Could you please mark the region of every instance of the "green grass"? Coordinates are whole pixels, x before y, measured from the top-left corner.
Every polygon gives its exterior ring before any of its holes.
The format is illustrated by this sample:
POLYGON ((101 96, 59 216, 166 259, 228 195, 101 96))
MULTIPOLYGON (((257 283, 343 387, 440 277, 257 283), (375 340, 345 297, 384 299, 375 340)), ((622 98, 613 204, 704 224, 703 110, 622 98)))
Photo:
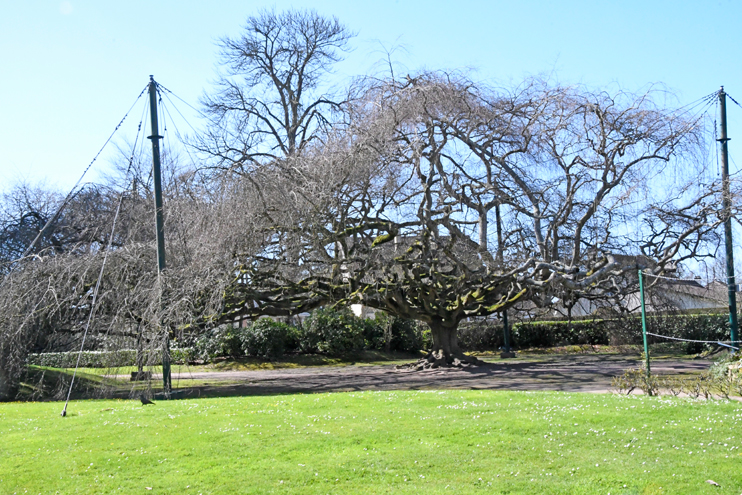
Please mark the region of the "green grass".
POLYGON ((739 494, 742 489, 742 407, 737 402, 708 402, 635 396, 479 391, 413 391, 313 394, 169 401, 143 407, 136 401, 80 401, 70 403, 67 418, 60 418, 61 403, 0 403, 0 493, 194 493, 317 493, 476 493, 583 494, 696 493, 739 494), (705 483, 709 478, 719 483, 721 488, 705 483))

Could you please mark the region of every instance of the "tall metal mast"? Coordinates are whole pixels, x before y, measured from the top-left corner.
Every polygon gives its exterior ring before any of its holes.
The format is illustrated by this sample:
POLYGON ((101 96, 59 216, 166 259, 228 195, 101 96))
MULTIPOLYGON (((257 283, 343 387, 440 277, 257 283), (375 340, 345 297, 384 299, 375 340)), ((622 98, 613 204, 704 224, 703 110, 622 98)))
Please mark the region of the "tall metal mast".
POLYGON ((728 145, 726 113, 726 94, 722 85, 719 93, 721 130, 721 136, 718 140, 721 144, 722 178, 722 204, 723 208, 726 256, 726 265, 730 330, 730 336, 732 341, 738 341, 738 324, 736 298, 736 283, 734 269, 732 233, 732 218, 729 171, 728 160, 728 145))
POLYGON ((153 171, 155 195, 156 222, 157 240, 158 269, 161 273, 166 267, 165 256, 162 191, 161 182, 161 167, 159 141, 163 136, 159 135, 158 124, 156 83, 150 74, 149 93, 152 135, 147 137, 152 141, 153 171))
MULTIPOLYGON (((161 168, 159 140, 164 137, 159 135, 157 105, 157 84, 150 74, 149 93, 152 136, 148 136, 152 143, 154 190, 155 194, 155 211, 158 264, 158 286, 160 282, 160 273, 166 268, 165 256, 163 209, 161 178, 161 168)), ((171 378, 169 344, 169 332, 165 331, 163 346, 163 386, 165 395, 169 396, 171 388, 171 378)), ((161 285, 158 289, 161 297, 161 285)), ((158 314, 158 325, 160 324, 158 314)))

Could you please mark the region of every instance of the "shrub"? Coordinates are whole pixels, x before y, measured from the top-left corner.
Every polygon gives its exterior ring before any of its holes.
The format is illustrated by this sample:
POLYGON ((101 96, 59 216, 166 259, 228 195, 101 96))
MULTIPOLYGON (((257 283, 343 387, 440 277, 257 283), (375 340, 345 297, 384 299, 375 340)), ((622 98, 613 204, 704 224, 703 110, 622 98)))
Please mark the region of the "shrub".
POLYGON ((414 353, 426 348, 424 329, 428 326, 416 321, 388 315, 382 312, 378 312, 375 316, 374 320, 370 320, 378 330, 380 338, 372 348, 383 350, 387 350, 387 340, 389 340, 388 350, 392 351, 407 352, 414 353))
POLYGON ((458 330, 458 343, 460 348, 465 351, 479 351, 496 350, 504 345, 502 323, 490 320, 475 320, 461 323, 458 330))
POLYGON ((360 321, 363 327, 364 348, 378 350, 386 350, 387 342, 387 322, 391 320, 384 313, 377 313, 372 320, 370 317, 360 321))
POLYGON ((622 376, 613 378, 612 385, 616 391, 627 395, 632 393, 632 391, 638 388, 646 395, 654 396, 659 395, 661 383, 656 374, 647 374, 645 369, 627 369, 622 376))
POLYGON ((399 318, 394 318, 392 325, 392 335, 391 350, 396 351, 416 353, 423 349, 432 348, 432 339, 429 328, 425 325, 414 320, 399 318))
MULTIPOLYGON (((699 314, 697 315, 683 315, 661 316, 648 318, 648 332, 680 338, 699 340, 727 340, 729 336, 729 327, 728 314, 699 314)), ((701 352, 706 348, 706 344, 694 342, 686 342, 682 344, 687 354, 693 354, 701 352)), ((665 340, 649 336, 649 343, 663 342, 665 340)), ((639 319, 638 330, 640 336, 641 328, 639 319)))
POLYGON ((323 308, 313 311, 303 324, 299 340, 299 346, 302 352, 315 352, 327 354, 342 354, 362 350, 365 344, 364 331, 366 330, 364 321, 356 316, 348 309, 323 308))
POLYGON ((241 336, 245 329, 228 324, 219 326, 201 335, 195 342, 194 347, 197 358, 207 361, 215 359, 213 358, 230 356, 235 357, 242 355, 242 340, 241 336))
POLYGON ((593 345, 608 344, 609 340, 603 320, 584 320, 568 322, 561 321, 523 322, 517 323, 512 326, 511 334, 514 346, 521 348, 587 344, 593 345))
POLYGON ((252 324, 246 331, 242 333, 242 348, 245 354, 250 356, 266 358, 277 358, 282 356, 287 352, 294 352, 298 350, 299 338, 299 331, 294 327, 285 323, 275 321, 269 318, 261 318, 252 324))
POLYGON ((663 393, 669 393, 676 396, 681 394, 685 394, 692 398, 699 398, 710 399, 716 396, 728 399, 733 396, 742 396, 742 375, 739 371, 740 357, 727 355, 712 365, 709 370, 697 375, 685 376, 675 376, 647 374, 645 369, 634 369, 626 370, 622 377, 614 377, 612 384, 617 393, 630 394, 634 389, 639 389, 649 395, 659 395, 663 393))

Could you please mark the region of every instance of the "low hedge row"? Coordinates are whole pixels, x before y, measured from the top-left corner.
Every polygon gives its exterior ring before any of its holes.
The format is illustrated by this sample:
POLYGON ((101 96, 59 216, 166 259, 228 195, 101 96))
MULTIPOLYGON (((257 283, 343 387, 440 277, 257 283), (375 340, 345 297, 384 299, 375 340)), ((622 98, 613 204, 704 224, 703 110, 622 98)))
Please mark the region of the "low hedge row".
MULTIPOLYGON (((112 368, 136 365, 137 351, 132 349, 124 349, 117 351, 83 351, 80 356, 79 366, 86 368, 112 368)), ((72 368, 76 365, 79 353, 75 351, 69 352, 37 353, 27 355, 27 363, 31 365, 64 368, 72 368)), ((171 362, 182 363, 193 359, 194 353, 194 348, 171 348, 171 362)), ((145 351, 143 361, 145 365, 152 363, 160 364, 161 360, 161 355, 159 351, 145 351)))
MULTIPOLYGON (((518 322, 511 326, 511 347, 518 349, 567 345, 642 345, 641 317, 636 316, 623 318, 568 321, 550 321, 518 322)), ((729 327, 728 316, 723 314, 698 314, 694 315, 673 315, 651 316, 647 318, 647 332, 681 339, 718 341, 729 340, 729 327)), ((459 343, 462 349, 469 351, 495 350, 503 346, 503 333, 501 323, 489 320, 462 322, 459 331, 459 343)), ((681 345, 686 353, 692 354, 700 352, 705 348, 705 344, 684 341, 681 345)), ((659 337, 648 336, 649 344, 671 342, 659 337)))
MULTIPOLYGON (((321 309, 313 312, 302 324, 295 326, 265 318, 256 321, 248 327, 221 326, 203 334, 189 347, 171 349, 171 361, 181 363, 198 359, 208 361, 221 357, 251 356, 265 358, 278 358, 287 353, 351 354, 366 349, 414 352, 431 347, 430 333, 426 326, 417 322, 389 317, 381 312, 373 319, 360 319, 347 310, 321 309)), ((627 318, 566 321, 515 322, 511 329, 511 346, 515 349, 569 345, 642 345, 641 318, 632 316, 627 318)), ((722 314, 652 316, 648 318, 648 332, 683 339, 716 341, 729 339, 729 325, 727 316, 722 314)), ((459 346, 465 351, 480 351, 497 350, 503 346, 502 324, 492 320, 463 321, 459 327, 459 346)), ((136 350, 116 351, 83 351, 80 361, 80 367, 114 367, 136 365, 136 350)), ((77 352, 29 354, 28 364, 55 367, 74 367, 78 356, 77 352)), ((684 342, 679 344, 688 355, 700 352, 706 347, 702 343, 684 342)), ((145 352, 144 363, 160 363, 160 351, 153 350, 145 352)), ((649 344, 668 342, 664 339, 650 336, 649 344)))

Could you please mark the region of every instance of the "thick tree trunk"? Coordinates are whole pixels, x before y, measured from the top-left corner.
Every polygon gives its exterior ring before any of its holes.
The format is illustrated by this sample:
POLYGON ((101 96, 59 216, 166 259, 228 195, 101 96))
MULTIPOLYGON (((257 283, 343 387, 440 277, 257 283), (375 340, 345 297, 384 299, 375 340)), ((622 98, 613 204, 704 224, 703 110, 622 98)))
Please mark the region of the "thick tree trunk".
POLYGON ((433 340, 433 344, 432 348, 428 354, 417 362, 407 365, 399 366, 398 369, 404 369, 410 371, 418 371, 443 367, 460 367, 483 364, 482 361, 475 357, 465 355, 460 349, 458 345, 457 331, 458 321, 454 326, 446 325, 441 319, 428 324, 430 328, 433 340))
POLYGON ((441 322, 436 322, 429 325, 433 339, 433 347, 432 352, 441 352, 447 357, 460 353, 457 336, 457 326, 453 327, 443 325, 441 322))

